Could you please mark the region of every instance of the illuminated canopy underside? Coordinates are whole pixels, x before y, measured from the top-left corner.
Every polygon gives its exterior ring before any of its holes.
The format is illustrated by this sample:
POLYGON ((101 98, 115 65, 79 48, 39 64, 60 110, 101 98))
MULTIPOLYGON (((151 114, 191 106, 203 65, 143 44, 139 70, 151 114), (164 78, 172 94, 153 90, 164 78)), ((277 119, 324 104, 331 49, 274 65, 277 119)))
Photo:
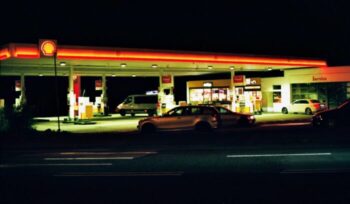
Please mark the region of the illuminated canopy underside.
MULTIPOLYGON (((69 67, 73 66, 75 74, 94 76, 106 74, 106 75, 127 76, 134 74, 141 76, 158 76, 160 68, 165 73, 171 73, 175 75, 195 75, 207 73, 229 72, 232 66, 237 71, 267 71, 268 69, 277 70, 312 67, 327 67, 326 61, 321 60, 282 58, 262 57, 211 53, 162 51, 133 49, 107 48, 79 47, 67 46, 59 46, 57 53, 57 64, 60 75, 68 75, 69 67), (67 66, 63 67, 59 66, 60 62, 65 62, 67 66), (152 68, 152 64, 156 64, 158 68, 152 68), (127 67, 121 67, 122 62, 127 67), (213 69, 208 69, 209 65, 213 69)), ((0 49, 1 71, 1 75, 17 75, 22 73, 26 75, 39 75, 37 74, 53 75, 53 60, 49 58, 40 58, 40 53, 37 45, 33 44, 11 44, 0 49)))

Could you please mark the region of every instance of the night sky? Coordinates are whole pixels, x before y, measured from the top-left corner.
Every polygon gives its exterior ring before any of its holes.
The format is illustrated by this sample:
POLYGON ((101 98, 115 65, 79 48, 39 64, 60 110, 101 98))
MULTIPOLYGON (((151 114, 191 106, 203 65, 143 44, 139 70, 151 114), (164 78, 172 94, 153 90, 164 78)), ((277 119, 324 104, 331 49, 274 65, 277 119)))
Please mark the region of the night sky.
MULTIPOLYGON (((330 66, 350 65, 350 21, 349 6, 346 0, 306 0, 252 1, 248 0, 232 1, 222 1, 218 0, 206 1, 144 1, 117 0, 106 2, 98 1, 94 3, 87 1, 5 1, 0 3, 1 18, 0 46, 11 42, 20 43, 38 43, 38 39, 57 39, 59 44, 135 48, 141 48, 232 53, 318 58, 327 60, 330 66)), ((190 79, 186 78, 175 80, 177 100, 185 100, 185 81, 190 79)), ((118 93, 117 97, 112 94, 110 103, 113 107, 123 99, 129 93, 118 93)), ((13 79, 2 77, 2 90, 6 90, 13 85, 13 79)), ((153 79, 144 79, 140 78, 138 83, 151 85, 145 89, 153 89, 158 85, 153 83, 153 79)), ((86 90, 92 89, 90 95, 96 95, 91 87, 94 82, 86 82, 86 90)), ((41 86, 44 79, 31 79, 33 84, 41 86)), ((32 96, 33 100, 41 95, 40 91, 33 91, 32 96)), ((135 87, 129 87, 136 93, 144 90, 138 90, 137 83, 135 87)), ((118 82, 113 79, 109 86, 117 86, 118 82)), ((2 91, 0 97, 8 97, 7 91, 2 91)), ((120 79, 125 82, 137 79, 120 79)), ((65 89, 61 95, 65 98, 65 89)), ((43 90, 50 94, 51 90, 43 90)), ((36 90, 35 87, 29 90, 36 90)))
POLYGON ((115 1, 91 3, 87 1, 61 1, 57 2, 45 1, 3 1, 0 5, 2 19, 1 23, 0 44, 11 42, 37 43, 39 38, 48 38, 57 39, 60 44, 75 45, 124 47, 204 51, 304 57, 311 57, 327 59, 330 65, 350 65, 350 23, 349 6, 346 0, 300 0, 256 1, 246 0, 224 1, 190 1, 143 1, 115 0, 115 1))

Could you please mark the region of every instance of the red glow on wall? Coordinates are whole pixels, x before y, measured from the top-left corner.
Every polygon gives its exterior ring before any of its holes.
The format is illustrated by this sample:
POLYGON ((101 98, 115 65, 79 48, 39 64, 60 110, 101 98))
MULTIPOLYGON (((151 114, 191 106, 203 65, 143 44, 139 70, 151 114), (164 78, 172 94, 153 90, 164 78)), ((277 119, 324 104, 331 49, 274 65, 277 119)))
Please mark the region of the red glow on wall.
POLYGON ((146 61, 160 61, 183 62, 191 62, 214 63, 224 63, 231 64, 235 63, 248 64, 256 64, 279 65, 308 66, 315 66, 322 67, 327 65, 325 61, 319 60, 288 59, 278 58, 247 57, 242 56, 220 55, 196 54, 167 53, 155 52, 147 52, 125 51, 116 51, 108 50, 110 51, 83 49, 59 49, 58 52, 57 57, 63 59, 107 60, 123 60, 146 61))
MULTIPOLYGON (((327 63, 322 60, 311 60, 300 59, 278 58, 258 57, 250 56, 225 55, 209 54, 197 54, 185 53, 167 52, 145 51, 132 51, 116 49, 111 49, 107 50, 87 48, 88 49, 74 48, 58 48, 57 53, 57 58, 62 59, 93 60, 108 60, 131 61, 155 61, 178 62, 218 63, 231 64, 250 64, 275 65, 317 67, 326 67, 327 63)), ((27 46, 15 45, 12 57, 19 58, 40 58, 40 53, 38 49, 34 44, 32 47, 27 46)), ((0 59, 4 58, 0 53, 0 59)), ((8 58, 8 54, 5 56, 8 58)))
POLYGON ((33 47, 15 47, 13 51, 13 55, 12 56, 16 58, 39 58, 40 56, 39 50, 37 48, 33 47))
POLYGON ((0 49, 0 60, 3 60, 11 57, 11 55, 8 48, 2 48, 4 49, 0 49))

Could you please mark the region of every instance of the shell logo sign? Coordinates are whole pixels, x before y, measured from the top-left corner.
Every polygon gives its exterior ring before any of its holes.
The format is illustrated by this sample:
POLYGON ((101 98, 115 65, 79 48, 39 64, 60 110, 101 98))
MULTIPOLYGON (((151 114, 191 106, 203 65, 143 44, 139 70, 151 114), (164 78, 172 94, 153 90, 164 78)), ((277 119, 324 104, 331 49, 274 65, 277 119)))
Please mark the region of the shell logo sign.
POLYGON ((57 48, 56 41, 54 40, 40 40, 39 43, 39 47, 41 55, 41 56, 50 57, 54 56, 57 50, 57 48))

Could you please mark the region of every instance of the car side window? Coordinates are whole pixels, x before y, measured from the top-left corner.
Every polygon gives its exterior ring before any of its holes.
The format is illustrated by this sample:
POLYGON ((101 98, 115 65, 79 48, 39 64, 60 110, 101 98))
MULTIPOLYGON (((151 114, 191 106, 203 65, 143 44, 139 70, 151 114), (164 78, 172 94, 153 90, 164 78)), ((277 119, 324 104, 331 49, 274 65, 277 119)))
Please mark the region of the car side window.
POLYGON ((185 107, 187 108, 183 108, 182 111, 182 115, 185 116, 192 115, 191 110, 189 107, 185 107))
POLYGON ((229 111, 228 110, 224 108, 219 107, 217 108, 220 114, 229 114, 229 111))
POLYGON ((128 104, 132 102, 132 98, 131 97, 127 97, 124 102, 126 104, 128 104))
POLYGON ((308 104, 310 103, 306 100, 301 100, 300 103, 303 104, 308 104))
POLYGON ((212 111, 208 108, 203 108, 202 113, 204 115, 208 115, 212 114, 212 111))
POLYGON ((300 104, 300 102, 301 101, 297 100, 292 103, 294 104, 300 104))
POLYGON ((191 114, 193 115, 197 115, 201 114, 201 111, 199 107, 192 107, 191 110, 191 114))
POLYGON ((175 108, 177 109, 172 109, 174 110, 170 111, 168 115, 171 116, 178 116, 182 115, 183 108, 175 108))

